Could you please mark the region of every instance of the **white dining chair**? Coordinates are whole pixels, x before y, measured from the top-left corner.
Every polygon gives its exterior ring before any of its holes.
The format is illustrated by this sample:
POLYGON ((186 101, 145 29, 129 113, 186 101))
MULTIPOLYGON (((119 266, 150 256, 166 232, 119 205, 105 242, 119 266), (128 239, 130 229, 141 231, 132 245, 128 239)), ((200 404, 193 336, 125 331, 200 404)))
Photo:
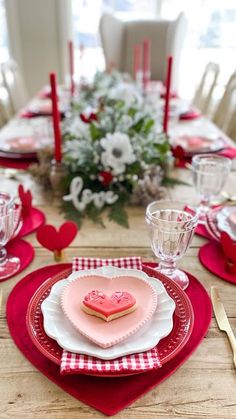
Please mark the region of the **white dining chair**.
POLYGON ((3 81, 3 77, 1 71, 0 72, 0 127, 1 127, 9 121, 12 117, 14 113, 13 112, 11 104, 10 99, 9 93, 3 81))
POLYGON ((228 130, 229 124, 229 120, 231 116, 233 107, 234 107, 235 96, 236 76, 236 71, 234 72, 233 72, 229 79, 227 83, 223 94, 222 97, 219 102, 213 117, 213 122, 222 129, 224 130, 228 130))
POLYGON ((236 72, 231 77, 220 102, 218 107, 214 118, 214 122, 218 125, 220 129, 228 135, 232 139, 236 142, 236 72))
POLYGON ((209 62, 206 66, 203 73, 201 80, 196 90, 193 100, 193 105, 197 108, 203 113, 208 115, 211 107, 213 94, 214 90, 216 86, 220 70, 218 63, 209 62))
POLYGON ((179 70, 179 63, 183 45, 187 29, 187 20, 184 14, 181 12, 177 19, 173 21, 160 19, 140 20, 123 21, 110 14, 104 14, 101 18, 99 26, 99 30, 107 69, 114 65, 120 71, 128 73, 132 75, 133 71, 133 53, 134 45, 142 43, 145 38, 150 40, 151 46, 151 79, 166 82, 166 57, 172 54, 173 58, 172 85, 173 90, 177 90, 178 86, 179 70))
POLYGON ((2 63, 1 70, 3 76, 3 80, 6 88, 7 88, 10 98, 12 109, 14 113, 18 112, 27 102, 27 94, 25 84, 20 70, 16 62, 12 60, 2 63))

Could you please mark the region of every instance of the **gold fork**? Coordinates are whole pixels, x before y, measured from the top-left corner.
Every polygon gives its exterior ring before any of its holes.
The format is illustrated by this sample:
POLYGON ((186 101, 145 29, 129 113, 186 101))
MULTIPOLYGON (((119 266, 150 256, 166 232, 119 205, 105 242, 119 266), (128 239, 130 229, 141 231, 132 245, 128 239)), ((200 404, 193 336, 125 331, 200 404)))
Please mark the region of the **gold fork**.
POLYGON ((0 314, 2 309, 2 305, 3 293, 2 288, 0 288, 0 314))

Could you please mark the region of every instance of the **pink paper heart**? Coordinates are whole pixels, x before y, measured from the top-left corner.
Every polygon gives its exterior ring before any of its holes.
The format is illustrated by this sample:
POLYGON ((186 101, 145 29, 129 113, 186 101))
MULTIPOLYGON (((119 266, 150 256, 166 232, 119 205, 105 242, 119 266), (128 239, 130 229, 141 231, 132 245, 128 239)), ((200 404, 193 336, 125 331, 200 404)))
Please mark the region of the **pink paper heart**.
POLYGON ((59 251, 69 246, 76 236, 78 229, 77 225, 71 221, 67 221, 60 226, 59 231, 52 225, 45 225, 41 227, 37 232, 37 239, 41 245, 51 251, 59 251))
POLYGON ((177 147, 172 148, 172 152, 174 157, 177 158, 181 159, 185 157, 185 153, 183 148, 179 145, 175 146, 177 147))
POLYGON ((236 244, 227 233, 223 231, 221 234, 220 240, 225 256, 231 260, 236 263, 236 244))
POLYGON ((30 211, 32 207, 32 195, 30 190, 25 191, 24 188, 22 184, 20 184, 18 188, 18 192, 22 207, 22 213, 28 214, 30 211))
POLYGON ((220 241, 224 254, 226 258, 226 268, 229 272, 234 273, 236 273, 236 244, 227 233, 223 231, 221 234, 220 241))

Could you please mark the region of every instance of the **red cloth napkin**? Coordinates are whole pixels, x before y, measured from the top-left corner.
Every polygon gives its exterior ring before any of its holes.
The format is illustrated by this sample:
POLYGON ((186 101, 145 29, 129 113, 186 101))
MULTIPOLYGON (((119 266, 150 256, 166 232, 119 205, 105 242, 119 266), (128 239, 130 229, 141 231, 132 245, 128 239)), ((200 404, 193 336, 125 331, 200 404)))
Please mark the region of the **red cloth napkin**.
POLYGON ((20 114, 21 119, 22 118, 26 118, 28 119, 38 117, 45 116, 49 116, 44 114, 42 116, 42 113, 32 112, 33 111, 24 110, 26 111, 22 111, 20 114))
MULTIPOLYGON (((205 336, 207 332, 211 319, 212 312, 210 299, 206 291, 200 282, 195 278, 189 274, 190 284, 186 292, 192 304, 194 312, 195 325, 189 340, 181 351, 171 360, 160 369, 151 371, 146 373, 127 377, 113 378, 109 378, 86 376, 82 374, 63 376, 59 375, 58 365, 54 364, 38 351, 29 337, 26 325, 26 313, 29 302, 31 298, 40 285, 50 277, 70 268, 72 264, 55 264, 57 265, 47 266, 30 273, 17 283, 10 294, 7 303, 7 320, 11 335, 18 348, 31 363, 45 376, 69 394, 90 406, 99 410, 107 415, 114 415, 129 405, 135 400, 153 388, 174 373, 186 360, 197 347, 205 336)), ((156 264, 144 264, 153 268, 156 264)), ((151 277, 152 271, 149 267, 151 277)))
MULTIPOLYGON (((185 168, 187 163, 191 163, 192 158, 189 156, 185 156, 185 153, 182 147, 180 146, 176 146, 178 147, 172 147, 172 151, 173 155, 175 158, 175 166, 181 168, 185 168)), ((227 145, 224 149, 216 153, 218 155, 226 157, 233 160, 235 157, 236 159, 236 147, 227 147, 227 145)))
POLYGON ((36 158, 28 159, 20 159, 8 158, 0 157, 0 166, 8 168, 16 169, 20 169, 27 170, 30 165, 37 162, 37 160, 36 158))
MULTIPOLYGON (((20 117, 23 118, 29 119, 33 118, 42 117, 47 117, 52 116, 52 111, 44 112, 42 111, 34 112, 27 110, 20 112, 20 117)), ((66 112, 62 111, 60 113, 61 118, 63 118, 66 112)))
POLYGON ((197 110, 191 109, 187 111, 181 114, 180 113, 179 119, 182 120, 192 120, 198 118, 199 118, 203 115, 197 110))
POLYGON ((232 159, 236 158, 236 147, 228 147, 226 148, 216 154, 232 159))
MULTIPOLYGON (((74 354, 65 350, 63 350, 61 361, 61 367, 60 371, 62 375, 77 373, 82 373, 106 371, 107 373, 114 374, 112 373, 134 370, 138 372, 142 372, 152 370, 161 367, 161 363, 156 348, 150 349, 152 350, 137 354, 132 354, 109 360, 102 360, 98 358, 79 354, 74 354)), ((108 265, 123 268, 139 269, 142 270, 142 263, 140 257, 128 257, 112 259, 74 257, 73 260, 73 272, 83 269, 90 269, 108 265)))

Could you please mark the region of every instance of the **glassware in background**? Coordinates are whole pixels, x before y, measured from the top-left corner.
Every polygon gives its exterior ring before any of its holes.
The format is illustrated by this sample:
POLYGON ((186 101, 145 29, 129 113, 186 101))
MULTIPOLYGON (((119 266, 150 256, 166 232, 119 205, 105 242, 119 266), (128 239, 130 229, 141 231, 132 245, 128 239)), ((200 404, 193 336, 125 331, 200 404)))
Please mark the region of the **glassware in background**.
POLYGON ((51 117, 46 117, 48 118, 35 118, 35 121, 33 121, 32 126, 33 136, 36 142, 37 146, 37 148, 42 148, 53 145, 53 132, 52 121, 51 117))
POLYGON ((156 269, 178 283, 182 289, 186 289, 189 284, 189 280, 187 275, 183 271, 176 268, 176 261, 182 258, 186 252, 191 242, 198 220, 198 216, 189 213, 184 210, 185 204, 180 202, 170 201, 154 201, 147 206, 146 213, 146 221, 149 227, 149 232, 151 240, 151 246, 154 253, 161 261, 156 269))
POLYGON ((200 222, 205 222, 205 214, 209 211, 211 203, 212 198, 218 195, 221 191, 225 183, 231 168, 231 160, 225 157, 212 154, 204 154, 200 155, 195 155, 192 159, 192 168, 193 182, 197 192, 200 196, 201 201, 197 211, 199 214, 199 218, 200 222))
MULTIPOLYGON (((178 100, 174 99, 171 99, 170 102, 168 115, 169 123, 169 128, 174 130, 177 125, 178 127, 179 117, 182 111, 181 109, 181 105, 178 100)), ((156 103, 156 109, 157 113, 156 117, 161 124, 163 124, 164 109, 165 103, 164 99, 160 98, 156 103)))
POLYGON ((19 270, 20 264, 20 260, 18 257, 8 254, 5 246, 11 239, 15 237, 19 230, 21 225, 21 206, 15 203, 15 199, 8 194, 0 192, 0 279, 3 279, 15 273, 19 270))
POLYGON ((5 215, 9 208, 11 208, 13 205, 13 199, 9 194, 4 192, 0 192, 0 215, 5 215))

